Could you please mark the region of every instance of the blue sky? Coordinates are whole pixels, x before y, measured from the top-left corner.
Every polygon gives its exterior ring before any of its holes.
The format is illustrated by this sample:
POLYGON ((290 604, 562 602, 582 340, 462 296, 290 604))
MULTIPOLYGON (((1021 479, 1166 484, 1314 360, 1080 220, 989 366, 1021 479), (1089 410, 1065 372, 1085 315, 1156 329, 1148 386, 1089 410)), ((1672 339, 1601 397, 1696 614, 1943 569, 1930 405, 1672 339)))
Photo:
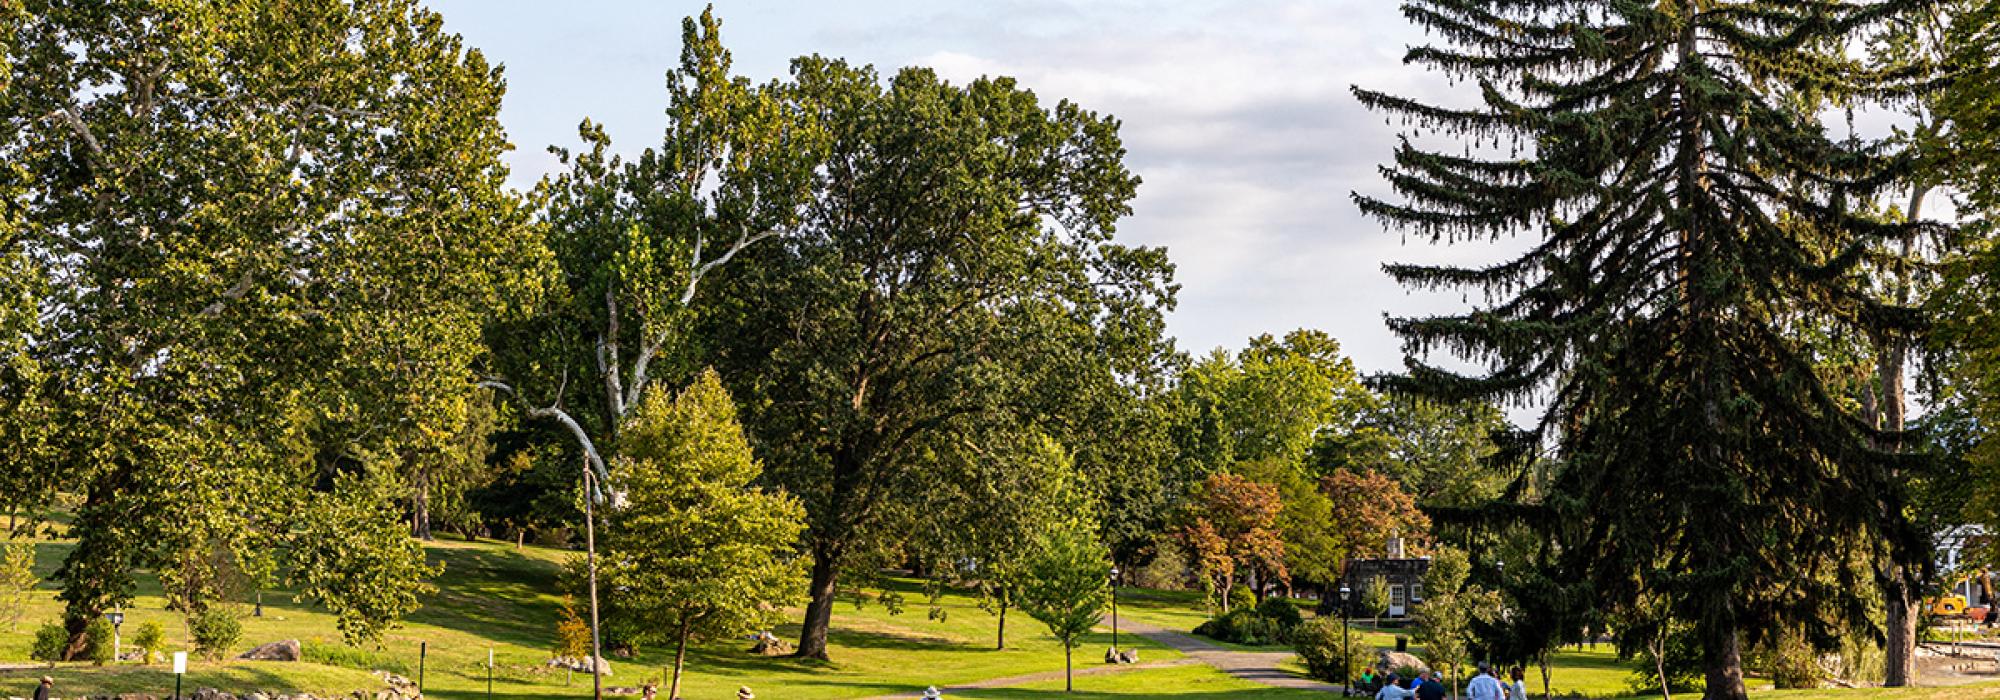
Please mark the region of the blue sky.
MULTIPOLYGON (((1189 352, 1240 346, 1252 335, 1312 326, 1333 334, 1366 371, 1399 368, 1399 345, 1384 327, 1383 316, 1461 309, 1467 298, 1403 291, 1379 271, 1384 260, 1438 261, 1495 259, 1500 249, 1438 248, 1404 238, 1358 216, 1347 194, 1382 190, 1373 168, 1387 157, 1396 137, 1382 116, 1364 112, 1347 92, 1351 83, 1460 103, 1468 95, 1399 61, 1407 45, 1425 41, 1385 0, 1181 2, 998 0, 990 2, 716 2, 724 44, 733 52, 736 71, 759 82, 783 75, 792 56, 816 53, 874 65, 888 72, 905 65, 926 65, 957 81, 990 74, 1015 76, 1050 103, 1063 97, 1122 119, 1130 166, 1144 181, 1119 237, 1132 243, 1168 246, 1183 289, 1169 329, 1189 352)), ((430 0, 451 28, 505 67, 510 90, 502 118, 520 149, 512 155, 515 183, 525 188, 554 166, 547 144, 574 145, 577 123, 586 116, 605 124, 617 146, 630 153, 658 141, 664 127, 663 73, 678 60, 680 18, 701 12, 702 2, 430 0)))

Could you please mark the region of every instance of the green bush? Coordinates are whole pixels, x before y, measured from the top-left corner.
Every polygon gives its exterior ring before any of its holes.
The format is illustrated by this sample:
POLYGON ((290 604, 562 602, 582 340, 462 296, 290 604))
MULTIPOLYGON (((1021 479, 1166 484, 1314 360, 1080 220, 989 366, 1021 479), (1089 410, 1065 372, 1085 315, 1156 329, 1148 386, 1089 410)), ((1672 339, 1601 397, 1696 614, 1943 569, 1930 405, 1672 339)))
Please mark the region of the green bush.
POLYGON ((158 621, 148 620, 139 626, 133 643, 142 651, 142 663, 150 665, 155 654, 163 652, 165 648, 164 628, 158 621))
POLYGON ((1239 610, 1246 611, 1253 609, 1256 605, 1256 599, 1254 593, 1247 586, 1239 584, 1230 589, 1228 593, 1228 599, 1232 613, 1239 610))
POLYGON ((1234 610, 1222 616, 1203 623, 1195 629, 1195 633, 1231 643, 1253 645, 1283 644, 1290 640, 1289 631, 1284 629, 1275 621, 1259 614, 1256 610, 1247 607, 1234 610))
POLYGON ((1288 634, 1303 622, 1303 616, 1296 604, 1289 599, 1272 595, 1256 607, 1257 614, 1272 621, 1282 630, 1288 634))
MULTIPOLYGON (((1705 690, 1705 674, 1703 670, 1703 653, 1689 628, 1677 626, 1665 644, 1664 666, 1671 691, 1675 693, 1699 693, 1705 690)), ((1631 694, 1638 695, 1659 694, 1661 685, 1657 669, 1659 665, 1651 649, 1642 646, 1627 682, 1631 694)))
POLYGON ((1776 689, 1796 689, 1817 688, 1825 675, 1819 664, 1819 654, 1800 632, 1785 631, 1769 642, 1768 672, 1776 689))
POLYGON ((99 666, 116 661, 115 628, 107 618, 99 617, 86 624, 84 644, 82 656, 99 666))
POLYGON ((1371 663, 1375 650, 1356 636, 1351 636, 1344 640, 1339 619, 1323 617, 1301 623, 1293 633, 1293 645, 1312 677, 1343 685, 1371 663))
POLYGON ((241 635, 242 628, 240 620, 232 613, 221 608, 211 608, 189 619, 190 633, 194 640, 196 653, 210 659, 220 658, 231 646, 236 644, 241 635))
MULTIPOLYGON (((400 674, 408 674, 409 666, 401 657, 377 651, 335 643, 325 643, 315 639, 302 645, 303 661, 366 671, 382 670, 400 674)), ((479 659, 483 669, 484 659, 482 655, 479 659)))
POLYGON ((68 634, 63 626, 53 623, 47 623, 38 628, 30 653, 31 660, 46 662, 52 667, 61 660, 68 642, 68 634))

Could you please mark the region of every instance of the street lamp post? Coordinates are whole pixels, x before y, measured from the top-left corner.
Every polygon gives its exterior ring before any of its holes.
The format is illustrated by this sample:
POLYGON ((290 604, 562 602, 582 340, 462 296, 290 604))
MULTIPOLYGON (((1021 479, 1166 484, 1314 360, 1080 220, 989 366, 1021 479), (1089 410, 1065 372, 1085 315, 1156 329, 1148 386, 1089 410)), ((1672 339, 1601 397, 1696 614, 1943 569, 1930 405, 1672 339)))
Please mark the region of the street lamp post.
POLYGON ((1345 677, 1342 684, 1343 696, 1350 695, 1354 672, 1350 667, 1352 659, 1349 638, 1349 616, 1348 601, 1350 593, 1350 589, 1344 582, 1339 589, 1339 601, 1343 631, 1343 656, 1342 665, 1345 677))
POLYGON ((1113 636, 1113 651, 1115 660, 1119 645, 1119 632, 1117 598, 1118 585, 1120 570, 1114 565, 1110 571, 1111 579, 1110 583, 1113 636))
POLYGON ((124 620, 124 615, 121 610, 104 614, 114 629, 114 651, 113 660, 115 664, 122 656, 122 624, 124 620))

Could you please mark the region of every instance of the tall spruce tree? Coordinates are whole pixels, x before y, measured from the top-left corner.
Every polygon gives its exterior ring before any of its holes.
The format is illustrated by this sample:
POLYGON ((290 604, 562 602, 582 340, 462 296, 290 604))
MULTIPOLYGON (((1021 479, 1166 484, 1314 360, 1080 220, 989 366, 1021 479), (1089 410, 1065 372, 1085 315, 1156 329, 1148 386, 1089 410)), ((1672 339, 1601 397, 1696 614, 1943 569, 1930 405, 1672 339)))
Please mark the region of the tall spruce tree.
POLYGON ((1889 95, 1904 86, 1831 50, 1919 2, 1745 1, 1610 3, 1557 0, 1415 0, 1404 5, 1405 15, 1448 41, 1411 50, 1407 61, 1477 82, 1480 106, 1446 107, 1356 88, 1361 102, 1459 139, 1463 154, 1433 151, 1404 140, 1384 174, 1402 202, 1355 194, 1362 211, 1438 243, 1531 234, 1537 243, 1512 260, 1485 267, 1388 265, 1390 274, 1410 287, 1480 289, 1491 301, 1462 314, 1391 321, 1410 355, 1408 373, 1383 379, 1387 389, 1435 399, 1548 400, 1548 410, 1527 437, 1553 445, 1560 463, 1545 496, 1496 513, 1521 513, 1547 537, 1542 563, 1570 601, 1613 607, 1650 593, 1664 595, 1701 640, 1709 698, 1745 698, 1740 649, 1783 620, 1802 623, 1818 642, 1830 643, 1836 621, 1863 621, 1866 611, 1852 567, 1841 566, 1839 542, 1860 533, 1889 540, 1909 572, 1921 569, 1921 536, 1894 514, 1904 507, 1893 434, 1871 428, 1824 388, 1791 325, 1805 318, 1871 337, 1908 329, 1912 315, 1867 293, 1857 268, 1866 250, 1921 226, 1860 217, 1846 203, 1873 196, 1904 173, 1908 162, 1882 145, 1830 138, 1813 113, 1777 92, 1857 98, 1889 95), (1458 373, 1429 363, 1427 354, 1438 348, 1486 366, 1458 373))

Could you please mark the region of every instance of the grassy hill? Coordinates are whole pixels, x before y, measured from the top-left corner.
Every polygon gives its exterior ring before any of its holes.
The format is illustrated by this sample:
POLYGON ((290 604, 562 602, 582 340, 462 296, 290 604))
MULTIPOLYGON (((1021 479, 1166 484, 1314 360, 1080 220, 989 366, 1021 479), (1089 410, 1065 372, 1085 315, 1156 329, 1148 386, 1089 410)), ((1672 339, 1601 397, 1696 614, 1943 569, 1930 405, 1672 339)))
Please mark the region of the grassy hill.
MULTIPOLYGON (((426 547, 430 559, 445 566, 436 591, 404 626, 389 633, 379 646, 356 650, 341 643, 331 615, 292 603, 284 592, 265 593, 265 616, 244 618, 244 635, 230 657, 271 640, 299 639, 309 662, 194 661, 184 688, 216 687, 233 692, 340 694, 383 687, 370 672, 379 668, 416 678, 421 670, 428 695, 445 700, 480 700, 487 696, 487 650, 496 658, 494 698, 588 698, 590 677, 546 668, 560 606, 556 582, 561 563, 574 553, 532 546, 517 550, 511 543, 439 541, 426 547)), ((836 609, 830 663, 750 656, 746 640, 711 645, 692 651, 684 698, 726 700, 745 684, 762 698, 793 699, 869 697, 996 678, 1042 676, 1010 687, 954 693, 953 698, 1056 697, 1061 691, 1062 650, 1040 625, 1025 615, 1009 615, 1009 650, 993 650, 996 620, 963 594, 942 598, 943 619, 933 619, 915 581, 890 582, 909 602, 909 610, 897 616, 878 604, 836 609)), ((39 675, 55 675, 59 697, 143 692, 164 697, 173 690, 173 678, 164 667, 128 663, 104 667, 64 664, 52 671, 26 665, 33 628, 60 615, 51 582, 35 592, 18 628, 0 630, 0 668, 0 697, 29 695, 39 675)), ((1308 691, 1282 691, 1231 678, 1205 665, 1183 665, 1077 677, 1078 698, 1285 699, 1323 696, 1308 691)), ((1621 695, 1629 667, 1604 649, 1561 652, 1553 685, 1558 694, 1621 695)), ((1122 615, 1177 629, 1189 629, 1204 617, 1194 594, 1126 589, 1120 596, 1122 615)), ((1758 692, 1758 700, 2000 698, 2000 686, 1940 689, 1758 692)), ((156 581, 146 577, 127 616, 126 635, 147 619, 162 622, 174 647, 187 648, 180 616, 166 610, 156 581)), ((634 659, 615 659, 607 687, 633 688, 663 677, 669 650, 647 649, 634 659)), ((37 572, 47 578, 72 545, 59 541, 37 543, 37 572)), ((1120 641, 1139 648, 1147 663, 1181 660, 1183 655, 1127 633, 1120 641)), ((1076 652, 1079 669, 1096 668, 1110 631, 1101 629, 1076 652)), ((1392 646, 1394 632, 1358 629, 1356 643, 1392 646)), ((781 637, 796 637, 796 624, 776 630, 781 637)))
MULTIPOLYGON (((445 565, 437 591, 403 627, 387 633, 379 648, 356 649, 343 646, 330 615, 291 602, 286 593, 266 592, 264 617, 244 617, 244 635, 231 656, 268 641, 300 639, 312 664, 240 661, 192 662, 184 687, 334 694, 381 687, 369 671, 381 668, 417 678, 420 646, 429 645, 422 667, 427 694, 447 700, 485 698, 487 650, 495 654, 494 698, 580 697, 590 695, 590 677, 546 668, 560 606, 556 583, 559 566, 571 552, 530 546, 517 551, 511 543, 439 541, 426 547, 431 561, 445 565)), ((941 602, 943 620, 929 618, 923 595, 914 582, 895 581, 910 604, 904 614, 892 615, 880 605, 843 606, 836 611, 830 663, 749 656, 746 641, 715 644, 692 651, 686 698, 732 697, 737 686, 750 685, 764 698, 864 697, 991 678, 1062 670, 1061 647, 1025 614, 1009 615, 1009 650, 993 650, 996 620, 964 595, 947 595, 941 602)), ((53 671, 60 695, 172 692, 173 679, 165 667, 124 664, 108 667, 63 664, 53 671)), ((36 592, 19 626, 0 635, 0 663, 26 664, 34 626, 60 617, 52 581, 36 592)), ((147 619, 162 622, 176 648, 187 648, 180 616, 166 610, 156 581, 145 578, 135 604, 126 610, 126 635, 147 619)), ((670 658, 667 649, 646 649, 635 659, 612 659, 614 672, 606 686, 634 687, 663 677, 670 658)), ((0 670, 0 695, 28 695, 41 669, 0 670)), ((60 541, 38 543, 37 573, 49 577, 71 545, 60 541)), ((1148 662, 1179 657, 1174 651, 1127 635, 1122 642, 1141 647, 1148 662)), ((1076 653, 1082 667, 1109 645, 1109 632, 1090 638, 1076 653)), ((1249 688, 1223 677, 1210 679, 1238 692, 1249 688)), ((782 637, 796 637, 795 624, 775 631, 782 637)))

